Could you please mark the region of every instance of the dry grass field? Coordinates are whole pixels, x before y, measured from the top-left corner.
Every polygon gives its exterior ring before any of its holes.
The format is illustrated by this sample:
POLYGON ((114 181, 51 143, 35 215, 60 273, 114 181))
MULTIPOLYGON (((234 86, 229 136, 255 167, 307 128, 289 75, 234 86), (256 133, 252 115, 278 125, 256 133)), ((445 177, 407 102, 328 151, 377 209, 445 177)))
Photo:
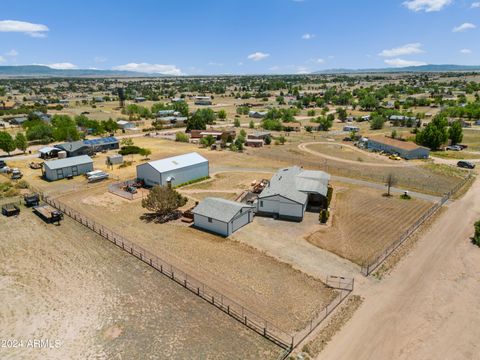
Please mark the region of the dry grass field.
POLYGON ((47 225, 27 209, 23 209, 18 218, 0 218, 0 296, 2 305, 0 309, 0 339, 38 339, 59 340, 60 347, 56 349, 14 349, 0 348, 0 358, 5 359, 153 359, 164 358, 187 359, 195 358, 212 359, 276 359, 281 352, 279 348, 151 268, 67 217, 60 226, 47 225))
POLYGON ((352 144, 345 144, 339 143, 325 144, 313 144, 308 146, 308 149, 330 156, 335 157, 346 160, 358 161, 360 163, 365 162, 369 163, 388 164, 395 164, 395 161, 389 160, 387 156, 383 156, 376 154, 367 152, 358 148, 354 148, 352 144))
POLYGON ((385 248, 393 242, 427 210, 433 203, 417 199, 403 200, 396 196, 389 198, 382 196, 382 191, 345 185, 335 186, 335 193, 332 205, 332 225, 311 234, 306 239, 311 243, 352 261, 360 265, 371 260, 385 248))
POLYGON ((128 201, 107 192, 100 187, 86 191, 80 191, 63 196, 59 199, 89 217, 103 224, 193 276, 201 280, 214 289, 237 301, 287 331, 294 331, 302 328, 307 322, 312 317, 335 296, 335 291, 328 288, 320 281, 304 274, 248 246, 201 231, 179 221, 162 224, 146 223, 139 218, 145 213, 139 200, 128 201))

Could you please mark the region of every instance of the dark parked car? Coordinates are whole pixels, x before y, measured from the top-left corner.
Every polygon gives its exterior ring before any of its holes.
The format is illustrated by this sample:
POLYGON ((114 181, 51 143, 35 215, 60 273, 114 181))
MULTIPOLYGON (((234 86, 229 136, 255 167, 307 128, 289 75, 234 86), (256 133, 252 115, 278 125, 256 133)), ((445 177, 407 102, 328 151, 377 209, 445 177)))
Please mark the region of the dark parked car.
POLYGON ((457 166, 462 168, 473 169, 475 168, 475 164, 472 163, 468 161, 459 161, 457 164, 457 166))
POLYGON ((0 169, 4 168, 6 165, 5 161, 1 160, 0 161, 0 169))

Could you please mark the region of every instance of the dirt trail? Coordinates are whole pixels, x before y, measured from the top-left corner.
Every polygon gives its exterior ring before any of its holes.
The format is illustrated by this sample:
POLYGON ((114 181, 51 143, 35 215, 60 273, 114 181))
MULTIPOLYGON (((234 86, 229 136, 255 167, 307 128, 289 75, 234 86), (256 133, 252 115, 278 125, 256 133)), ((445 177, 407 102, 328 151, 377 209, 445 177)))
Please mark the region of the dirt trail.
MULTIPOLYGON (((351 145, 345 144, 341 144, 330 142, 308 142, 297 145, 299 149, 313 155, 321 157, 327 159, 350 164, 358 165, 359 163, 358 161, 345 159, 328 155, 322 153, 308 148, 309 145, 318 144, 333 145, 337 145, 349 148, 355 151, 361 151, 357 148, 351 145)), ((420 164, 418 163, 407 162, 402 160, 392 164, 386 163, 362 162, 361 165, 369 166, 374 167, 408 167, 417 166, 420 164)), ((363 154, 369 154, 368 152, 362 151, 362 155, 363 154)))
POLYGON ((366 360, 403 359, 414 360, 419 359, 480 359, 480 346, 478 342, 480 335, 480 266, 480 250, 472 245, 469 239, 473 231, 473 223, 480 218, 480 179, 478 179, 463 198, 451 204, 448 208, 425 234, 410 255, 402 261, 390 276, 379 282, 368 285, 361 292, 366 299, 361 308, 321 354, 318 359, 366 360))

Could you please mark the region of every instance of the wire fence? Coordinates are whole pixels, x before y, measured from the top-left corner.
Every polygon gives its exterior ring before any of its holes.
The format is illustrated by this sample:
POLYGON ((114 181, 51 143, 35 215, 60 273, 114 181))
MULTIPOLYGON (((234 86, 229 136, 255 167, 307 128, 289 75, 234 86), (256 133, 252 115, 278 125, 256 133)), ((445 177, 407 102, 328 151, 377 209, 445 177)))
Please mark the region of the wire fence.
POLYGON ((413 224, 395 241, 391 244, 369 263, 362 265, 361 272, 364 276, 368 276, 375 270, 407 239, 427 220, 434 214, 456 193, 472 179, 473 175, 470 173, 469 175, 455 186, 448 192, 435 204, 430 208, 413 224))
POLYGON ((74 220, 87 227, 93 231, 157 270, 161 273, 211 304, 252 330, 286 350, 290 351, 315 329, 354 289, 354 279, 335 276, 328 276, 324 284, 340 291, 336 298, 320 311, 316 318, 311 320, 307 327, 293 335, 235 301, 210 287, 201 281, 174 266, 99 223, 92 220, 61 202, 48 196, 43 196, 44 202, 56 208, 74 220))

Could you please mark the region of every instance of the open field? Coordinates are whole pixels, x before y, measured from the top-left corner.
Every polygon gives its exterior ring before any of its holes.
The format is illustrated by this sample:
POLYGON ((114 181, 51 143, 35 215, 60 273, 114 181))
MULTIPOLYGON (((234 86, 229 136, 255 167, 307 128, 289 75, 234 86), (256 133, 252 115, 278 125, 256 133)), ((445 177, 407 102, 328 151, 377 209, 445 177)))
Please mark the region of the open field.
POLYGON ((360 265, 371 260, 380 252, 394 241, 428 209, 434 204, 419 199, 403 200, 397 196, 388 198, 383 196, 381 191, 350 186, 334 187, 335 191, 334 199, 332 203, 332 225, 315 232, 306 239, 313 244, 350 260, 360 265))
POLYGON ((237 301, 286 331, 292 331, 300 329, 324 306, 334 297, 336 292, 328 288, 320 281, 293 269, 289 266, 261 253, 246 245, 197 230, 179 221, 162 224, 147 223, 139 219, 144 213, 139 200, 128 201, 111 194, 100 187, 89 191, 80 191, 62 196, 60 200, 89 217, 132 240, 140 246, 164 259, 177 267, 201 280, 214 289, 237 301))
POLYGON ((212 176, 212 179, 199 183, 194 184, 183 187, 182 189, 186 189, 191 190, 195 189, 212 190, 244 190, 249 188, 253 180, 259 181, 265 178, 270 179, 273 173, 263 172, 223 172, 221 173, 217 173, 212 176))
POLYGON ((31 339, 49 339, 61 341, 59 349, 14 349, 0 348, 0 359, 30 359, 34 358, 65 359, 93 358, 97 359, 132 358, 157 359, 160 353, 164 358, 246 359, 276 359, 281 352, 279 348, 151 268, 67 217, 60 226, 47 225, 29 210, 22 208, 22 214, 17 218, 0 217, 0 297, 2 301, 0 312, 0 338, 24 340, 31 339))
POLYGON ((432 156, 447 159, 459 160, 464 159, 471 159, 473 160, 480 159, 480 153, 474 153, 467 151, 436 151, 431 153, 432 156))
POLYGON ((467 150, 474 151, 480 151, 480 130, 477 128, 476 130, 464 129, 463 132, 463 137, 462 144, 465 144, 469 146, 467 150))

